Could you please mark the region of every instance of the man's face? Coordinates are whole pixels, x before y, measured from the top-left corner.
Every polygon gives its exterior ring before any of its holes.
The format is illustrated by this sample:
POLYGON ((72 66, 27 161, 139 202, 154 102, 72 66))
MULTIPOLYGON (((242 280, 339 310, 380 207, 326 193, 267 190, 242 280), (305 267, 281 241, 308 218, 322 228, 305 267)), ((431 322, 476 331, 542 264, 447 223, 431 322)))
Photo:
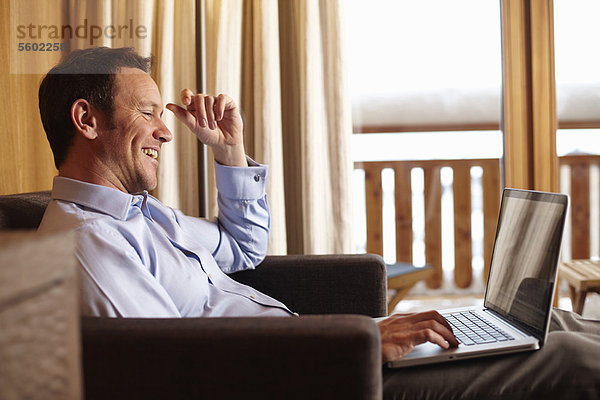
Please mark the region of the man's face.
POLYGON ((129 193, 136 193, 146 190, 153 190, 157 184, 158 157, 162 143, 170 141, 172 137, 171 133, 161 119, 163 109, 161 96, 156 84, 148 74, 138 69, 132 68, 122 68, 115 78, 114 93, 114 106, 112 120, 108 121, 103 117, 99 134, 100 156, 106 169, 105 174, 114 186, 129 193))

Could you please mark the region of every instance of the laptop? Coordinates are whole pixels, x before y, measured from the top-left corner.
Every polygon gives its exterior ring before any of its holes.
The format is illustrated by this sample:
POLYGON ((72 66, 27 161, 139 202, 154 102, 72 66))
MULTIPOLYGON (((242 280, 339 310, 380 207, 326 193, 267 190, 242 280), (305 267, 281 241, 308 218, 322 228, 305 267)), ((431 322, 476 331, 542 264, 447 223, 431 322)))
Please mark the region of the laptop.
POLYGON ((388 363, 389 367, 396 368, 517 352, 536 350, 543 346, 548 333, 562 237, 568 205, 568 196, 561 194, 511 189, 505 188, 503 192, 488 282, 483 307, 472 307, 438 310, 451 325, 460 345, 456 348, 445 350, 432 343, 421 344, 400 360, 388 363))

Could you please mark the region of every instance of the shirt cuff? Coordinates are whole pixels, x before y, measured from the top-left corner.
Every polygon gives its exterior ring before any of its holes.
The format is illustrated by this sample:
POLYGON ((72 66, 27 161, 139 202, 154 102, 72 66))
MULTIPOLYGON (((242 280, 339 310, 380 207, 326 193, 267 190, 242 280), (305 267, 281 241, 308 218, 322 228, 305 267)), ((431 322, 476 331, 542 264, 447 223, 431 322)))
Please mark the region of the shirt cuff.
POLYGON ((249 157, 246 158, 250 167, 234 167, 222 165, 215 161, 215 170, 216 184, 218 192, 228 198, 246 200, 257 200, 263 198, 266 192, 266 183, 268 166, 257 163, 249 157))

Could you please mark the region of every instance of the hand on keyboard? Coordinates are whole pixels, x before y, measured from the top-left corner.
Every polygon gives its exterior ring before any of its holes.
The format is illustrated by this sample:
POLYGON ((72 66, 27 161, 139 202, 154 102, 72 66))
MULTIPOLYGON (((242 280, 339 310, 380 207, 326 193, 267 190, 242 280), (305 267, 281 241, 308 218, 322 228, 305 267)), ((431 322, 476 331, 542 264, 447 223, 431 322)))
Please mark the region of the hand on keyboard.
POLYGON ((401 358, 413 350, 415 346, 426 342, 430 342, 438 345, 445 349, 458 346, 458 342, 454 335, 450 326, 446 320, 437 311, 430 311, 428 312, 413 314, 395 314, 386 319, 379 322, 378 326, 381 334, 382 352, 383 363, 393 361, 401 358))

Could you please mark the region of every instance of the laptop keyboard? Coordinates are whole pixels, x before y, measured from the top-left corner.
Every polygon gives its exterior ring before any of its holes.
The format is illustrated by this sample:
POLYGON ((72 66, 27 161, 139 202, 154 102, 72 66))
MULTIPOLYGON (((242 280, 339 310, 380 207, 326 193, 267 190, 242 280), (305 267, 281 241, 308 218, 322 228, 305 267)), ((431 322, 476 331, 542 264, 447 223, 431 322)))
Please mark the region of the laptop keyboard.
POLYGON ((490 322, 480 318, 474 311, 459 312, 446 314, 443 315, 451 326, 456 337, 460 344, 468 346, 478 344, 484 344, 514 340, 514 338, 490 322))

